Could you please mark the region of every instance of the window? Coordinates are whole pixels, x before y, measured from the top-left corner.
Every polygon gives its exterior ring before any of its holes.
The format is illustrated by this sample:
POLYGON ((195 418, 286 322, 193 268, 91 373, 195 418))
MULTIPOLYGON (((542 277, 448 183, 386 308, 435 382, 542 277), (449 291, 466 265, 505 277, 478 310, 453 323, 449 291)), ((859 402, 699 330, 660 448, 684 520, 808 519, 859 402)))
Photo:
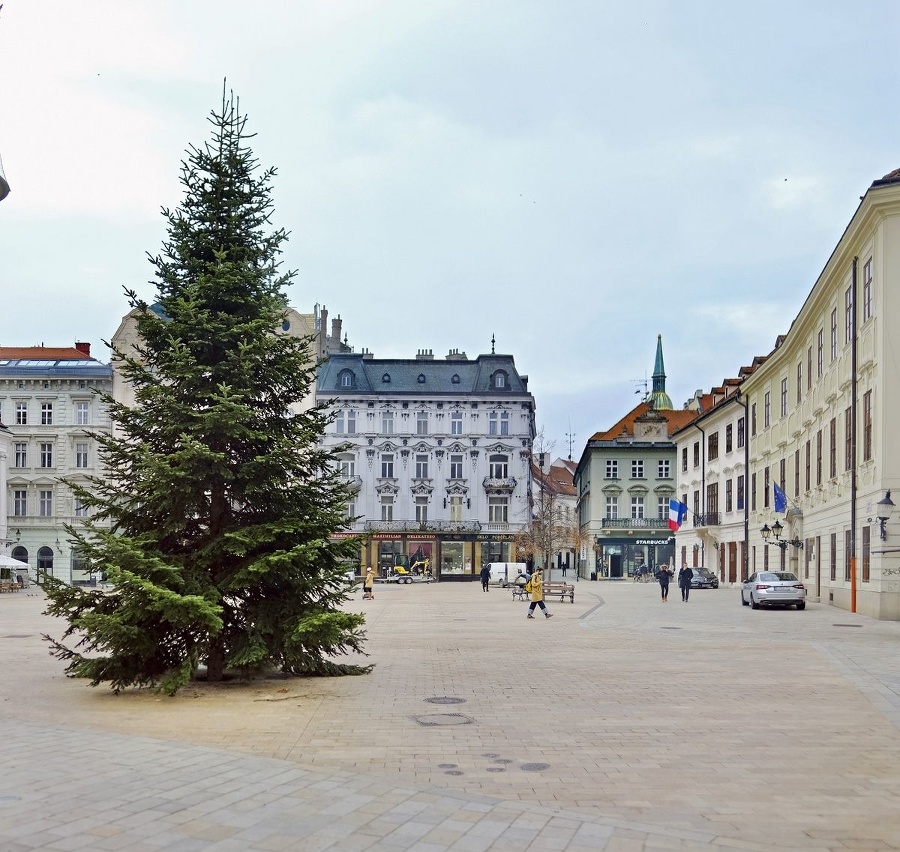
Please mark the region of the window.
POLYGON ((640 519, 644 518, 644 497, 640 496, 633 496, 631 499, 631 519, 640 519))
POLYGON ((355 410, 339 410, 336 415, 335 422, 335 432, 338 434, 353 434, 356 432, 355 419, 355 410))
POLYGON ((701 511, 700 496, 700 490, 694 490, 693 495, 693 512, 695 516, 699 516, 701 511))
POLYGON ((685 472, 688 470, 688 448, 683 446, 682 451, 682 471, 685 472))
POLYGON ((618 497, 614 496, 606 496, 606 519, 618 519, 618 497))
POLYGON ((805 489, 808 493, 811 487, 811 443, 808 439, 805 444, 805 489))
POLYGON ((80 442, 75 444, 75 468, 88 468, 88 442, 80 442))
POLYGON ((17 402, 15 406, 15 420, 17 425, 27 425, 28 420, 27 415, 27 402, 17 402))
POLYGON ((729 479, 725 481, 725 512, 733 512, 733 481, 729 479))
POLYGON ((384 434, 393 434, 394 430, 394 421, 393 412, 385 409, 382 413, 382 425, 381 432, 384 434))
POLYGON ((416 435, 429 435, 429 416, 427 411, 418 411, 416 415, 416 435))
POLYGON ((700 463, 700 445, 699 441, 693 443, 693 468, 699 467, 700 463))
POLYGON ((429 475, 429 458, 427 454, 417 454, 415 457, 415 478, 422 479, 427 479, 429 475))
POLYGON ((346 434, 346 426, 345 413, 343 410, 339 410, 335 416, 335 434, 346 434))
POLYGON ((745 425, 744 418, 740 417, 737 422, 737 448, 743 448, 745 444, 745 425))
POLYGON ((345 454, 340 454, 338 461, 339 471, 342 477, 351 478, 355 476, 355 459, 353 455, 349 453, 345 454))
POLYGON ((835 478, 837 474, 837 461, 836 463, 837 449, 836 418, 831 418, 829 425, 829 478, 835 478))
POLYGON ((851 470, 853 464, 852 441, 852 409, 849 407, 845 409, 845 470, 851 470))
POLYGON ((392 495, 382 495, 380 502, 381 504, 381 521, 392 521, 393 517, 394 499, 392 495))
POLYGON ((506 479, 508 476, 508 456, 504 455, 496 454, 489 457, 489 477, 495 479, 506 479))
POLYGON ((346 426, 348 434, 356 434, 356 410, 346 410, 346 426))
MULTIPOLYGON (((667 479, 671 477, 670 466, 670 460, 666 459, 659 459, 658 464, 657 479, 667 479)), ((668 517, 668 511, 664 514, 668 517)))
POLYGON ((631 465, 631 478, 636 479, 644 478, 644 464, 643 460, 638 459, 636 460, 632 460, 631 465))
POLYGON ((819 329, 817 336, 817 378, 821 378, 823 374, 824 348, 824 329, 819 329))
POLYGON ((13 513, 15 517, 23 517, 27 515, 27 494, 25 490, 13 490, 13 505, 14 511, 13 513))
POLYGON ((872 390, 864 392, 863 399, 863 460, 867 461, 872 459, 872 390))
POLYGON ((853 555, 852 550, 852 545, 851 530, 847 529, 844 534, 844 581, 850 581, 851 577, 851 560, 853 555))
POLYGON ((428 498, 423 496, 415 497, 415 519, 417 523, 422 524, 426 523, 428 519, 428 498))
POLYGON ((657 497, 657 519, 668 519, 669 515, 669 497, 657 497))
POLYGON ((498 412, 494 411, 489 413, 489 435, 498 435, 498 412))
POLYGON ((771 394, 768 390, 764 396, 764 428, 768 428, 771 423, 771 394))
POLYGON ((871 542, 870 536, 871 528, 865 525, 862 529, 862 542, 861 565, 861 582, 870 582, 870 564, 871 542))
POLYGON ((750 424, 751 432, 751 436, 755 436, 757 432, 757 414, 756 403, 754 402, 751 406, 751 420, 750 424))
POLYGON ((449 506, 449 520, 456 522, 461 522, 463 519, 463 498, 459 495, 454 495, 450 497, 449 506))
POLYGON ((41 425, 53 425, 53 403, 49 402, 41 403, 41 425))
POLYGON ((822 430, 818 430, 816 437, 816 485, 821 486, 822 482, 822 430))
POLYGON ((727 424, 725 428, 725 451, 727 455, 733 451, 733 424, 727 424))
POLYGON ((779 478, 778 483, 780 488, 785 492, 786 472, 786 459, 782 458, 779 463, 779 478))
POLYGON ((45 468, 49 468, 53 466, 53 443, 40 443, 40 467, 45 468))
POLYGON ((830 347, 831 362, 835 360, 837 356, 837 309, 834 308, 831 313, 831 323, 830 330, 831 334, 830 347))
POLYGON ((714 460, 718 458, 718 432, 709 434, 707 437, 708 449, 708 454, 707 456, 708 460, 714 460))
POLYGON ((836 581, 836 573, 837 555, 836 546, 837 534, 833 532, 830 536, 830 581, 836 581))
POLYGON ((736 482, 736 509, 740 511, 744 509, 744 500, 745 480, 744 475, 738 475, 736 482))
POLYGON ((706 508, 708 513, 718 513, 719 509, 718 504, 718 482, 707 484, 706 495, 706 508))
POLYGON ((509 435, 509 412, 498 412, 494 411, 489 414, 489 435, 509 435))
POLYGON ((770 467, 766 466, 764 469, 764 486, 763 507, 768 508, 770 504, 770 492, 771 488, 770 467))
POLYGON ((496 496, 489 497, 488 514, 489 523, 504 524, 508 523, 508 501, 506 497, 496 496))
POLYGON ((845 343, 851 342, 853 335, 854 309, 853 302, 852 287, 845 291, 844 307, 845 311, 845 343))
POLYGON ((802 389, 803 367, 802 362, 798 362, 797 366, 796 389, 796 402, 799 404, 802 398, 802 389))
MULTIPOLYGON (((811 390, 812 384, 812 348, 810 345, 807 352, 807 391, 811 390)), ((798 392, 798 402, 799 400, 799 390, 798 392)))
POLYGON ((451 435, 463 435, 463 414, 459 411, 455 411, 451 413, 451 435))
POLYGON ((52 510, 53 494, 52 490, 39 490, 39 515, 42 517, 48 517, 52 515, 52 510))
POLYGON ((800 450, 799 448, 795 451, 794 464, 794 496, 799 498, 800 490, 800 450))
POLYGON ((494 388, 505 388, 507 385, 507 377, 505 373, 499 370, 498 372, 494 374, 494 388))
POLYGON ((755 512, 756 508, 756 489, 757 485, 756 480, 756 474, 754 471, 751 475, 750 502, 750 510, 755 512))
POLYGON ((872 259, 870 258, 865 263, 863 267, 863 314, 862 321, 865 322, 872 317, 872 300, 873 296, 872 289, 872 259))
POLYGON ((614 459, 606 459, 606 479, 618 479, 618 461, 614 459))
POLYGON ((348 370, 343 370, 339 375, 339 383, 340 387, 345 388, 351 388, 353 385, 353 373, 348 370))
POLYGON ((783 417, 787 416, 788 410, 788 379, 784 377, 781 381, 780 406, 780 416, 783 417))
POLYGON ((509 435, 509 413, 504 411, 500 415, 500 435, 503 436, 509 435))
POLYGON ((384 453, 381 457, 381 478, 394 478, 394 453, 384 453))
POLYGON ((450 479, 463 479, 463 454, 450 454, 450 479))
POLYGON ((27 467, 27 450, 28 444, 24 442, 16 442, 14 445, 14 467, 19 468, 27 467))
POLYGON ((81 499, 76 498, 75 500, 74 513, 76 517, 87 517, 89 513, 87 505, 80 500, 81 499))
POLYGON ((89 425, 90 420, 89 415, 89 402, 85 401, 77 401, 75 404, 75 425, 89 425))

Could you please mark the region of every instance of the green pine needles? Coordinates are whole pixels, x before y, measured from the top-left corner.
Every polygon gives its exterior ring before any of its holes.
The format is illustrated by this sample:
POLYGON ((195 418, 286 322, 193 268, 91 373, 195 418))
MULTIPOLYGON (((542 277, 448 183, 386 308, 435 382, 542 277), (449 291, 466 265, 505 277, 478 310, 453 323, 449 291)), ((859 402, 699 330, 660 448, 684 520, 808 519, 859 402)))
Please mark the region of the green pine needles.
POLYGON ((247 144, 246 121, 233 97, 223 95, 222 110, 211 112, 212 138, 202 148, 190 147, 181 170, 184 198, 177 211, 163 210, 169 230, 160 255, 150 256, 158 295, 153 308, 126 289, 141 341, 135 352, 114 352, 114 362, 135 393, 132 405, 101 394, 115 424, 112 436, 94 433, 106 473, 84 485, 69 482, 77 500, 91 511, 83 530, 67 528, 72 541, 93 572, 105 574, 113 590, 72 587, 47 577, 48 613, 69 621, 61 642, 45 635, 57 657, 67 662, 66 674, 113 687, 152 686, 171 694, 205 670, 208 681, 275 670, 297 675, 361 674, 372 668, 334 661, 344 655, 363 652, 363 616, 340 611, 349 594, 344 561, 358 559, 359 541, 332 535, 346 529, 347 489, 338 475, 335 456, 318 445, 328 418, 320 406, 301 412, 299 405, 316 380, 310 341, 279 333, 287 304, 285 289, 294 274, 279 271, 284 230, 271 228, 273 168, 261 172, 247 144))

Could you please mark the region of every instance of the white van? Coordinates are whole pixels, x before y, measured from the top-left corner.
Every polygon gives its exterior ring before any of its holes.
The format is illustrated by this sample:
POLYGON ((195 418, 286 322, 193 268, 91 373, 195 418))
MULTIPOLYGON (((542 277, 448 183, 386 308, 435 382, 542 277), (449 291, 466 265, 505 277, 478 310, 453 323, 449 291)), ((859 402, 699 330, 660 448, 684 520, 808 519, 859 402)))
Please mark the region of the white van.
POLYGON ((490 573, 491 582, 505 587, 513 583, 518 574, 522 574, 528 577, 526 563, 522 562, 494 562, 488 564, 491 574, 490 573))

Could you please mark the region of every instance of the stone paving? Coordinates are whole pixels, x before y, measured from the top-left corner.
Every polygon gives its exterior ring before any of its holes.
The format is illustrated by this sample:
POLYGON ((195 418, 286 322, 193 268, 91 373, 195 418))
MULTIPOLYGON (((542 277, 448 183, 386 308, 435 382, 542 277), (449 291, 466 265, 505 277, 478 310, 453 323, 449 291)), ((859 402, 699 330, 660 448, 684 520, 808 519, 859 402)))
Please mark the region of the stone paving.
POLYGON ((900 624, 875 621, 813 602, 802 612, 745 609, 736 589, 696 590, 685 605, 674 592, 664 605, 654 584, 579 581, 574 604, 547 602, 555 618, 525 620, 526 606, 498 587, 485 594, 478 583, 376 587, 375 601, 351 600, 347 607, 367 612, 370 676, 190 686, 173 699, 144 690, 118 694, 65 678, 40 635, 61 633, 61 626, 44 616, 39 592, 0 596, 0 852, 35 849, 310 850, 641 850, 900 849, 900 624))

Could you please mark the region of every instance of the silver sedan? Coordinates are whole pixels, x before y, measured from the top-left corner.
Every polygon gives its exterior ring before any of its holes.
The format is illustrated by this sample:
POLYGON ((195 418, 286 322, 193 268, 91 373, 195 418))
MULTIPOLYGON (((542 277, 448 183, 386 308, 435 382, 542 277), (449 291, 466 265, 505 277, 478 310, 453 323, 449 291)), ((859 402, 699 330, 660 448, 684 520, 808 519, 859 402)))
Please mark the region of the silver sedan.
POLYGON ((762 606, 796 606, 799 611, 805 609, 807 591, 803 583, 793 573, 780 571, 754 572, 741 586, 741 603, 745 606, 749 605, 754 609, 758 609, 762 606))

